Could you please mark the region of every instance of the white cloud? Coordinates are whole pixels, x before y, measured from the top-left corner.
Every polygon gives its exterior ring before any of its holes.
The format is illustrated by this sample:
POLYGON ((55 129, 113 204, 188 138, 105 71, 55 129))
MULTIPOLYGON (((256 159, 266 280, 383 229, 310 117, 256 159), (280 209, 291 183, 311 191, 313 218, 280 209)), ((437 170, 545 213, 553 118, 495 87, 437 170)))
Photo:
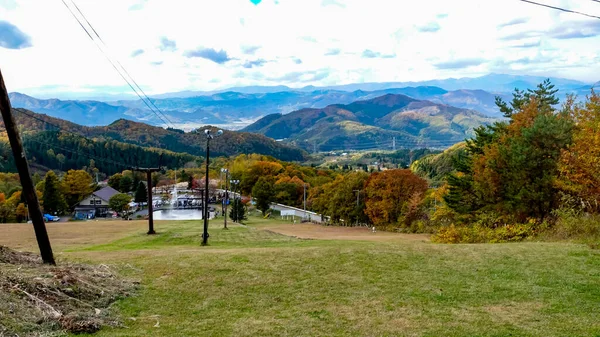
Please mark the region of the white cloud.
MULTIPOLYGON (((520 2, 501 2, 425 0, 411 3, 383 0, 301 0, 265 0, 256 5, 249 0, 196 1, 178 0, 167 1, 155 0, 76 0, 78 5, 114 54, 148 94, 182 90, 207 90, 237 85, 328 85, 367 81, 411 81, 451 77, 476 76, 492 71, 559 76, 593 82, 600 69, 597 56, 600 52, 600 37, 594 35, 599 31, 593 20, 520 2), (216 62, 200 57, 190 58, 185 55, 198 50, 221 52, 230 61, 216 62), (156 44, 166 36, 172 42, 171 47, 161 51, 156 44)), ((124 83, 60 1, 21 0, 17 6, 0 6, 0 17, 10 17, 10 22, 31 36, 32 47, 18 50, 0 49, 3 73, 10 91, 37 92, 45 88, 49 91, 73 90, 94 87, 122 88, 124 83)), ((600 15, 598 4, 583 2, 569 3, 569 8, 600 15)), ((548 5, 566 5, 560 0, 547 0, 548 5)))

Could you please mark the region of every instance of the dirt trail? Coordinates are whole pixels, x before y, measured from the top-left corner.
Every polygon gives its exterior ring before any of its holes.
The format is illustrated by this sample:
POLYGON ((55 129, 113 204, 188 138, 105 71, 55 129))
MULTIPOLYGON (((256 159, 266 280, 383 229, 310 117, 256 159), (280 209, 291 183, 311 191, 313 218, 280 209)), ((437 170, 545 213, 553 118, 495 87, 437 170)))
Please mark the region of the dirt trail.
POLYGON ((268 230, 285 235, 308 239, 335 240, 349 240, 372 241, 384 242, 401 241, 429 241, 429 235, 421 234, 405 234, 385 232, 378 231, 373 234, 372 230, 364 227, 350 227, 324 226, 312 224, 284 224, 280 225, 271 225, 258 227, 259 229, 268 230))

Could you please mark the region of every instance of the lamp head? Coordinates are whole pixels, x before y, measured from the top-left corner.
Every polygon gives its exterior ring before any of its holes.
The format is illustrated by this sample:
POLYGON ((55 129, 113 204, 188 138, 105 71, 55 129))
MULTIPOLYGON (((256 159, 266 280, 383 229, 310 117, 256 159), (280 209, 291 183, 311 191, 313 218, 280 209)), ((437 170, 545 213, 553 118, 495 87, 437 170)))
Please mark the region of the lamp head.
POLYGON ((210 133, 210 129, 205 129, 204 131, 206 135, 209 135, 210 133))
POLYGON ((217 136, 219 136, 223 134, 223 130, 219 129, 217 132, 217 136))

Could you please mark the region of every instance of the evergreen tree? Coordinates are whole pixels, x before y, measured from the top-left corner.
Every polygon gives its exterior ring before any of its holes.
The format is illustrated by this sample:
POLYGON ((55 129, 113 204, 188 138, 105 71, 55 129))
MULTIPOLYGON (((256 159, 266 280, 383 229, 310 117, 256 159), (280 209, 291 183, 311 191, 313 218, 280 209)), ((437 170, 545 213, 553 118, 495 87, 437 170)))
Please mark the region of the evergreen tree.
POLYGON ((270 203, 274 200, 275 196, 274 183, 265 177, 260 177, 257 182, 252 189, 252 197, 256 203, 256 207, 265 215, 270 207, 270 203))
POLYGON ((458 213, 470 215, 477 211, 491 211, 499 213, 503 217, 515 218, 520 221, 532 216, 542 221, 558 203, 555 183, 558 177, 558 160, 562 151, 571 143, 573 124, 567 113, 556 113, 554 106, 559 103, 553 86, 547 79, 534 90, 522 91, 516 89, 510 106, 498 98, 497 104, 503 113, 510 119, 509 123, 498 123, 477 128, 473 139, 467 141, 467 153, 456 158, 454 165, 456 172, 448 177, 449 191, 444 198, 448 206, 458 213))
POLYGON ((240 222, 247 219, 246 212, 246 207, 239 198, 235 198, 232 203, 229 215, 230 219, 231 219, 237 222, 240 222))
POLYGON ((543 109, 553 109, 553 107, 559 103, 559 99, 555 95, 558 91, 548 78, 537 86, 535 90, 530 89, 524 90, 515 89, 513 95, 513 99, 510 104, 510 106, 498 96, 495 98, 496 104, 505 117, 510 118, 515 111, 519 111, 528 103, 533 99, 536 99, 538 103, 538 108, 543 109))
POLYGON ((44 210, 47 213, 53 214, 56 213, 61 213, 67 209, 67 205, 63 194, 61 190, 61 184, 56 174, 52 171, 48 171, 45 177, 44 182, 43 202, 44 210))
POLYGON ((139 186, 139 184, 141 181, 141 180, 138 175, 137 172, 132 172, 132 176, 133 178, 130 191, 126 191, 129 192, 136 192, 139 186))
POLYGON ((144 183, 140 181, 137 187, 134 200, 139 203, 146 202, 148 201, 147 189, 145 184, 144 183))

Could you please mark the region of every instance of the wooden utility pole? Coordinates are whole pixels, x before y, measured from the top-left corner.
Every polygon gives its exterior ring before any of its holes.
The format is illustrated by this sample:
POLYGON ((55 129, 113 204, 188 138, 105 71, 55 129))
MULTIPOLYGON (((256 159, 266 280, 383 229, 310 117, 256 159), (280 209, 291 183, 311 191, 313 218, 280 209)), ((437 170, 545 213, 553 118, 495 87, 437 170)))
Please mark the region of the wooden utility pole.
POLYGON ((154 231, 153 214, 152 191, 152 172, 158 172, 163 170, 163 168, 144 168, 134 167, 131 171, 145 172, 147 176, 147 191, 148 195, 147 199, 148 209, 149 229, 147 233, 149 235, 156 234, 155 229, 154 231))
MULTIPOLYGON (((357 210, 359 209, 360 195, 361 190, 354 190, 352 191, 357 192, 357 210)), ((359 225, 359 221, 358 212, 357 215, 357 226, 359 225)))
POLYGON ((30 172, 29 167, 17 126, 11 111, 11 106, 10 102, 1 71, 0 72, 0 108, 11 147, 22 186, 22 191, 28 206, 29 213, 34 229, 39 248, 43 262, 47 264, 55 265, 55 262, 50 242, 37 195, 33 183, 30 172))

